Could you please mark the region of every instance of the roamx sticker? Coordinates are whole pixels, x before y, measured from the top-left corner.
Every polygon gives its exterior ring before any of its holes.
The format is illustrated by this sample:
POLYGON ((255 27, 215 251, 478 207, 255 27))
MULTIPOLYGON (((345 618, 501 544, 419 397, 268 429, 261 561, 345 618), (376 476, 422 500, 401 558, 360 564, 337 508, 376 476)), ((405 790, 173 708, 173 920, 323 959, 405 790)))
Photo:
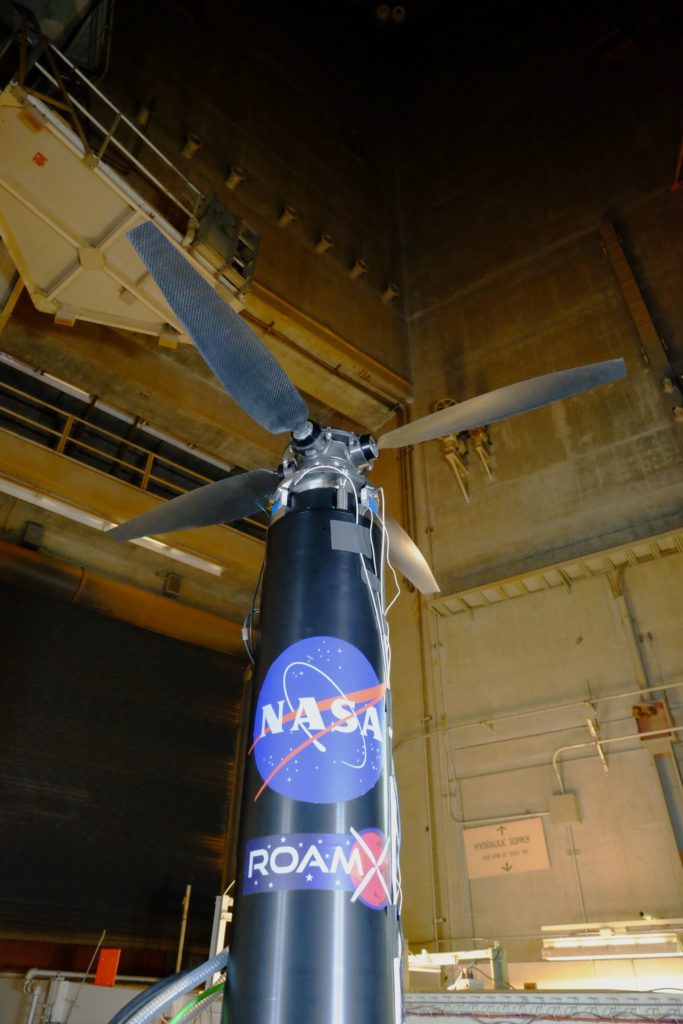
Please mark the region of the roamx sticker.
POLYGON ((390 886, 390 843, 381 830, 372 828, 358 832, 353 828, 346 834, 314 833, 299 833, 255 839, 247 842, 243 890, 245 895, 300 890, 324 890, 351 894, 351 903, 358 901, 373 909, 382 909, 392 902, 390 886))

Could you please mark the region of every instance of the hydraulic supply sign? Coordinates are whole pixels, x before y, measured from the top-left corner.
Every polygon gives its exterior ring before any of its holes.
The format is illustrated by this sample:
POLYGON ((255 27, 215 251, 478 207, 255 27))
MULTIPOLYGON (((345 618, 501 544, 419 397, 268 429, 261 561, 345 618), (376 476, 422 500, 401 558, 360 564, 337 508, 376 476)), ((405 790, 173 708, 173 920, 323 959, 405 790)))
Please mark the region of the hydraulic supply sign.
POLYGON ((463 833, 467 865, 468 877, 472 879, 495 876, 502 876, 546 869, 550 867, 542 820, 539 816, 490 826, 465 829, 463 833))

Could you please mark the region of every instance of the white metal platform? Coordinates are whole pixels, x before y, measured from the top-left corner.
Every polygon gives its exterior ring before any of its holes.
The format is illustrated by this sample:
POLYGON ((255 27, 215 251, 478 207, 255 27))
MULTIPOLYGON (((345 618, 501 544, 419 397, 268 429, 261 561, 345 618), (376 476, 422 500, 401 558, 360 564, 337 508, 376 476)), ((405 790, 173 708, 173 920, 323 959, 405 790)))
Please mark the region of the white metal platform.
POLYGON ((0 95, 0 234, 36 307, 68 325, 79 319, 152 335, 169 344, 190 340, 127 239, 126 232, 145 219, 153 219, 161 231, 176 244, 228 303, 240 309, 239 293, 244 283, 230 266, 222 266, 198 250, 186 251, 199 224, 195 217, 205 197, 127 120, 127 130, 154 159, 154 172, 114 137, 124 118, 95 87, 87 83, 113 120, 108 128, 81 106, 78 110, 87 126, 104 138, 97 152, 87 148, 79 134, 52 108, 13 82, 0 95), (102 158, 117 149, 131 167, 168 205, 177 223, 189 226, 183 235, 102 158))

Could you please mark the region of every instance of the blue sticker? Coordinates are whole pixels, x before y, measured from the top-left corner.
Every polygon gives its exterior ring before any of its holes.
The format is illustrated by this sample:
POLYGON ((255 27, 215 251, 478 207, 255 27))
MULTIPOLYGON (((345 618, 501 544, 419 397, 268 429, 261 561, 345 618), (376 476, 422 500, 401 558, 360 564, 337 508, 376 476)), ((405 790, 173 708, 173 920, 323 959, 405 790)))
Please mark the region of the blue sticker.
POLYGON ((351 643, 332 637, 311 637, 296 642, 276 658, 267 672, 259 695, 255 718, 252 751, 263 783, 256 795, 256 800, 267 786, 280 794, 296 800, 317 803, 345 802, 365 794, 378 782, 384 763, 384 749, 386 734, 384 688, 367 658, 351 643))
POLYGON ((298 890, 322 890, 352 894, 350 902, 359 901, 373 909, 382 909, 392 902, 390 874, 390 843, 380 829, 371 828, 358 832, 353 828, 347 833, 298 833, 254 839, 247 843, 243 883, 244 895, 265 894, 298 890))

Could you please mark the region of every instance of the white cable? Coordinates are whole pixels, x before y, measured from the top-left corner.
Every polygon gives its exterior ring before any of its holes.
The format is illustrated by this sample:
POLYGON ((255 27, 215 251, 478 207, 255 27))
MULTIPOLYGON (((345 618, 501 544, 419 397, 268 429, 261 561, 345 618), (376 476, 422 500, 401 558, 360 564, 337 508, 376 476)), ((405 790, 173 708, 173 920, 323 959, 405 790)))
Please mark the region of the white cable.
MULTIPOLYGON (((389 687, 390 659, 390 654, 388 642, 388 626, 386 621, 384 605, 384 567, 385 533, 384 529, 381 530, 380 559, 380 568, 378 572, 374 543, 372 543, 372 534, 375 518, 381 523, 380 515, 375 516, 373 509, 369 505, 371 547, 373 570, 380 583, 379 595, 375 597, 374 592, 370 593, 379 634, 383 664, 383 672, 385 684, 389 687)), ((383 498, 383 493, 378 489, 377 494, 383 498)))
POLYGON ((254 665, 254 656, 250 644, 250 627, 251 609, 244 618, 241 633, 244 648, 252 665, 254 665))
MULTIPOLYGON (((389 604, 385 606, 383 610, 386 626, 386 643, 388 666, 388 672, 387 679, 389 684, 391 661, 390 630, 388 619, 388 614, 402 592, 397 575, 390 558, 390 540, 385 519, 385 498, 383 489, 380 488, 376 491, 380 498, 381 506, 381 514, 378 514, 377 519, 381 526, 383 534, 383 558, 392 574, 395 586, 395 593, 389 604)), ((384 580, 383 580, 383 595, 385 591, 384 580)))
MULTIPOLYGON (((383 674, 388 675, 389 665, 387 657, 387 643, 383 626, 382 593, 376 596, 371 584, 369 575, 363 554, 359 550, 359 557, 362 577, 367 587, 374 618, 378 631, 383 664, 383 674)), ((311 473, 317 473, 325 470, 338 475, 347 481, 353 492, 355 503, 355 525, 360 525, 360 512, 361 502, 356 484, 349 472, 340 467, 329 464, 319 464, 307 468, 298 473, 288 484, 298 483, 311 473)), ((376 577, 380 578, 376 568, 376 559, 374 547, 372 543, 372 527, 374 519, 374 514, 370 508, 370 534, 373 566, 376 577)), ((284 489, 289 492, 289 486, 284 484, 284 489)))
POLYGON ((372 532, 375 518, 373 510, 369 508, 370 526, 369 524, 373 571, 380 584, 380 590, 377 596, 373 590, 362 553, 360 555, 362 572, 367 586, 380 641, 380 646, 382 658, 382 673, 386 685, 390 666, 387 656, 387 648, 385 632, 385 621, 383 615, 383 588, 381 575, 377 570, 375 547, 372 541, 372 532))

